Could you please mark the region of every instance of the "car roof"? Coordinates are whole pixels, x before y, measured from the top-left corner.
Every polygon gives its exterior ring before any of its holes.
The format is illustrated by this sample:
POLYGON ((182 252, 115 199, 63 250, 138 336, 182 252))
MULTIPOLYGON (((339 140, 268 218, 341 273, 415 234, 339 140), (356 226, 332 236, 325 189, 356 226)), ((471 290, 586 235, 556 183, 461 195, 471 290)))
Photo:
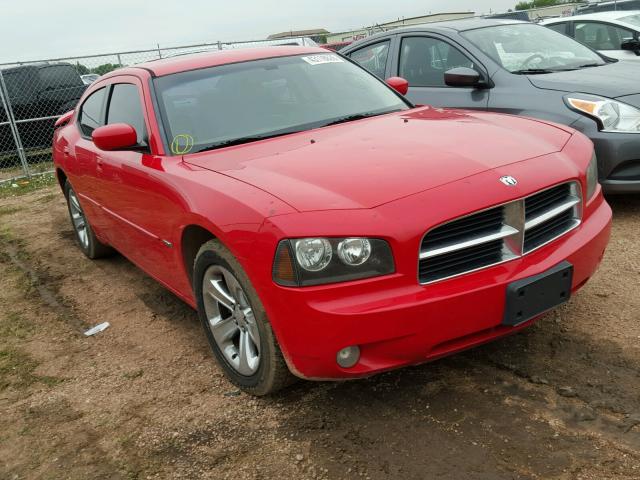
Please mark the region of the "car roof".
POLYGON ((617 11, 610 11, 594 13, 557 18, 545 20, 541 22, 544 25, 570 21, 589 20, 599 20, 613 22, 615 23, 628 25, 638 30, 638 27, 623 21, 622 19, 629 16, 640 14, 640 10, 621 10, 617 11))
MULTIPOLYGON (((162 76, 187 71, 235 63, 239 63, 262 59, 307 54, 328 54, 327 50, 319 47, 285 46, 271 46, 267 47, 240 49, 216 50, 172 57, 138 64, 132 67, 137 68, 142 68, 148 71, 154 76, 162 76)), ((122 70, 116 70, 112 73, 122 73, 122 70)))
POLYGON ((354 46, 358 46, 373 39, 390 36, 405 32, 432 32, 436 33, 449 34, 453 31, 459 32, 483 28, 517 24, 529 24, 529 22, 507 19, 491 19, 478 17, 465 19, 436 22, 432 22, 403 27, 376 34, 357 41, 348 46, 347 49, 351 50, 354 46))
POLYGON ((490 18, 475 17, 463 19, 428 23, 416 26, 430 30, 434 28, 442 28, 455 30, 460 32, 461 31, 512 24, 527 23, 519 20, 506 19, 490 18))
POLYGON ((39 62, 40 63, 25 64, 7 68, 1 69, 5 74, 17 71, 24 70, 40 69, 49 67, 60 66, 73 66, 67 62, 53 62, 49 63, 39 62))

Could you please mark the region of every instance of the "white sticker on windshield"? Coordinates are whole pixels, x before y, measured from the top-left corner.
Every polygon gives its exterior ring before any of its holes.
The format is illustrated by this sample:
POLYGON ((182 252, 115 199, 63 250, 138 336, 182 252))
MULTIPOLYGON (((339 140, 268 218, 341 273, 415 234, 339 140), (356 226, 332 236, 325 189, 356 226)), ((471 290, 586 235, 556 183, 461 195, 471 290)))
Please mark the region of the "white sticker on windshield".
POLYGON ((309 56, 301 57, 304 61, 311 65, 317 65, 329 63, 343 63, 344 61, 337 55, 328 53, 330 54, 320 54, 309 56))

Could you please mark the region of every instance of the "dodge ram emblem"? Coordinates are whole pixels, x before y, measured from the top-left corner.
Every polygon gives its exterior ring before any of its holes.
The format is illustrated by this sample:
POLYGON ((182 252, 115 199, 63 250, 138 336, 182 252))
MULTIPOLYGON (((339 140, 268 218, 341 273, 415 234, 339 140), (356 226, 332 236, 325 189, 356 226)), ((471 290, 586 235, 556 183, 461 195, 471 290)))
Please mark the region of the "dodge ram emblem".
POLYGON ((504 184, 508 186, 513 186, 517 185, 518 182, 517 181, 514 177, 510 176, 504 176, 500 178, 500 181, 504 184))

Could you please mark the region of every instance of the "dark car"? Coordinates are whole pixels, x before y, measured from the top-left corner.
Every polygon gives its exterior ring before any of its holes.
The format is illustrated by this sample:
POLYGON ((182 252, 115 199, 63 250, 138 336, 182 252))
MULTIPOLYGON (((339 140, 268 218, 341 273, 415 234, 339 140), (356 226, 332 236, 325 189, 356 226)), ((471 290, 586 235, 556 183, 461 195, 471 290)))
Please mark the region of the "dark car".
POLYGON ((435 106, 485 110, 528 116, 571 126, 587 135, 594 142, 598 156, 600 181, 607 193, 640 193, 640 66, 635 62, 620 62, 606 57, 562 34, 541 26, 525 22, 506 20, 469 19, 396 30, 376 35, 352 44, 341 52, 383 79, 399 76, 409 81, 408 98, 415 103, 435 106))
MULTIPOLYGON (((47 147, 51 144, 55 119, 49 117, 56 117, 74 108, 81 96, 87 88, 74 66, 68 63, 54 63, 48 64, 24 65, 1 70, 14 117, 17 122, 22 143, 25 148, 34 147, 47 147), (40 119, 32 121, 25 120, 40 119)), ((0 150, 12 150, 14 145, 8 125, 2 125, 0 132, 0 150)), ((5 109, 0 107, 0 125, 8 120, 5 109)))

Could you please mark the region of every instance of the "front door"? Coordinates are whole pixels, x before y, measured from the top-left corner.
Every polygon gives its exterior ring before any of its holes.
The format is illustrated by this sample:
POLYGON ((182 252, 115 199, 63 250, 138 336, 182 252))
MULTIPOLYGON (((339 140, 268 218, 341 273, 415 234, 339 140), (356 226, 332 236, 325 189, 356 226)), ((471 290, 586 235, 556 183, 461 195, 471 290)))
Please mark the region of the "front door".
MULTIPOLYGON (((117 77, 110 90, 105 124, 124 123, 133 126, 138 134, 138 145, 133 149, 122 151, 99 152, 100 177, 102 205, 111 224, 110 242, 122 253, 152 275, 162 278, 171 278, 171 274, 166 271, 168 265, 175 265, 180 256, 173 247, 176 242, 174 235, 179 229, 176 223, 181 216, 178 211, 180 205, 175 193, 170 189, 162 164, 163 158, 152 155, 148 146, 148 124, 141 83, 133 77, 117 77)), ((163 160, 174 161, 173 157, 163 160)))
POLYGON ((487 78, 486 70, 480 64, 473 60, 471 56, 447 40, 433 36, 421 36, 413 34, 400 37, 397 66, 397 75, 406 79, 409 83, 409 90, 407 96, 412 102, 418 105, 429 105, 437 107, 448 107, 486 110, 488 105, 489 90, 469 87, 450 87, 445 84, 444 77, 445 72, 455 67, 466 67, 477 70, 483 78, 487 78))

